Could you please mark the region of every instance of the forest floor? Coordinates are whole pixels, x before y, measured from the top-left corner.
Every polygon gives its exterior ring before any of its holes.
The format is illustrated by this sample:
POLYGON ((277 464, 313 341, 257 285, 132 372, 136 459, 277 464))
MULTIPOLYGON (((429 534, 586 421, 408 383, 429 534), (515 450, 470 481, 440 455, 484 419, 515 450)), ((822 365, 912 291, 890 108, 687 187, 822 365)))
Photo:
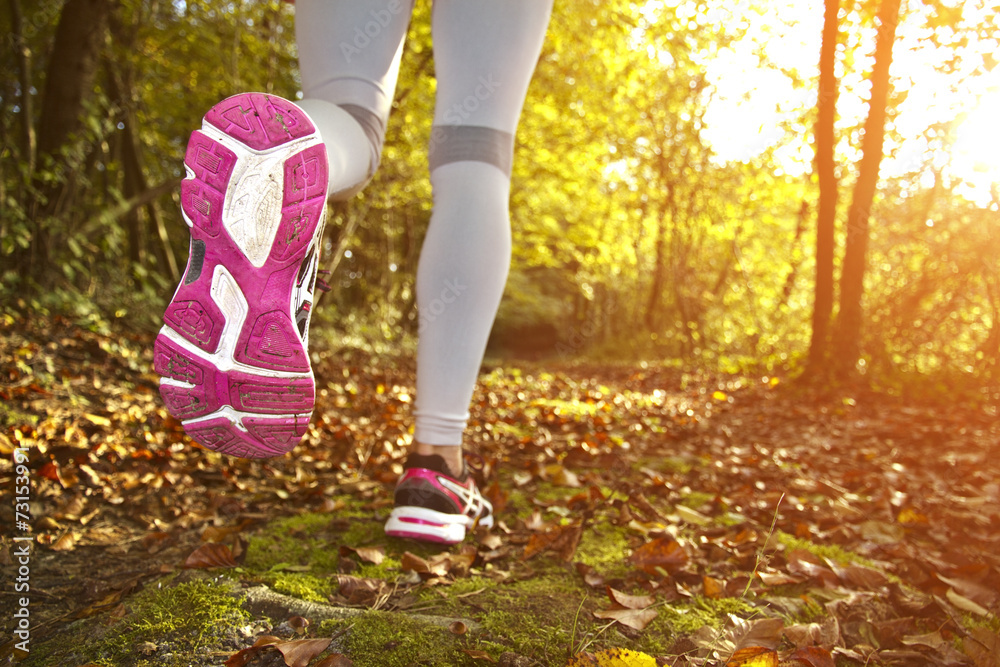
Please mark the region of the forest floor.
POLYGON ((151 337, 96 333, 59 317, 27 321, 0 314, 0 511, 4 528, 0 550, 2 628, 0 664, 49 665, 292 667, 428 665, 704 665, 814 667, 837 665, 1000 665, 1000 419, 962 404, 913 402, 860 390, 818 398, 777 379, 685 374, 663 367, 567 363, 488 364, 472 408, 470 461, 497 510, 498 525, 448 549, 385 537, 382 530, 409 436, 415 370, 409 358, 315 344, 318 402, 309 433, 293 454, 265 461, 238 460, 195 447, 161 405, 151 364, 151 337), (19 446, 29 453, 29 507, 16 508, 14 459, 19 446), (15 511, 26 509, 34 544, 29 557, 23 554, 15 511), (30 638, 12 635, 27 596, 30 638))

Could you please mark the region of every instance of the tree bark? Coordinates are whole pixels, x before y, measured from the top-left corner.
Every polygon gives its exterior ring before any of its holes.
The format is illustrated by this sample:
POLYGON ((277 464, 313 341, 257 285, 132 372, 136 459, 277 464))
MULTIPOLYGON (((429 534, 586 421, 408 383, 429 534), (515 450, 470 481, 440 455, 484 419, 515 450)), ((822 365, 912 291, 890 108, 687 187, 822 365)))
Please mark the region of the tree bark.
MULTIPOLYGON (((789 261, 789 269, 784 282, 780 298, 773 310, 775 318, 781 317, 781 310, 786 307, 794 289, 797 275, 801 265, 801 259, 797 262, 793 256, 789 261)), ((797 221, 796 230, 793 242, 793 247, 798 247, 805 230, 808 224, 809 208, 808 202, 803 200, 800 205, 797 221)))
MULTIPOLYGON (((45 168, 45 158, 53 158, 58 169, 59 152, 82 126, 84 101, 93 89, 106 29, 111 0, 67 0, 61 13, 49 59, 40 115, 37 139, 37 162, 40 168, 45 168)), ((39 195, 32 204, 31 211, 34 227, 31 244, 27 258, 27 272, 37 280, 50 274, 51 251, 48 219, 55 215, 61 187, 58 178, 54 184, 39 187, 39 195)))
POLYGON ((869 236, 869 219, 879 177, 880 164, 882 159, 889 86, 889 73, 901 0, 882 0, 877 17, 879 22, 873 69, 871 75, 871 97, 862 140, 862 154, 848 215, 847 239, 841 279, 840 299, 835 352, 832 368, 836 377, 846 378, 854 373, 861 351, 861 340, 863 320, 862 298, 869 236))
POLYGON ((20 90, 20 113, 22 124, 22 143, 21 156, 23 161, 27 166, 27 174, 34 173, 36 149, 36 137, 34 125, 34 105, 31 93, 32 84, 31 71, 31 51, 23 34, 23 15, 20 0, 9 0, 12 23, 12 40, 18 67, 18 79, 20 90))
POLYGON ((835 129, 837 90, 835 67, 839 27, 838 22, 839 0, 825 0, 824 22, 819 67, 819 86, 817 104, 817 118, 814 131, 816 151, 815 164, 819 188, 817 216, 815 287, 811 338, 808 363, 808 374, 813 377, 819 372, 829 355, 829 327, 834 299, 834 279, 833 274, 834 238, 838 185, 835 169, 835 129))
POLYGON ((656 241, 654 253, 654 266, 652 280, 644 314, 644 323, 647 331, 651 333, 658 333, 660 318, 659 313, 662 308, 661 302, 664 290, 666 265, 665 237, 667 236, 667 218, 676 215, 676 206, 674 200, 674 185, 672 181, 666 181, 664 198, 659 207, 656 232, 656 241))
POLYGON ((73 133, 82 126, 82 106, 85 99, 92 91, 110 8, 110 0, 67 0, 60 17, 47 70, 38 136, 38 150, 40 155, 55 155, 73 133))

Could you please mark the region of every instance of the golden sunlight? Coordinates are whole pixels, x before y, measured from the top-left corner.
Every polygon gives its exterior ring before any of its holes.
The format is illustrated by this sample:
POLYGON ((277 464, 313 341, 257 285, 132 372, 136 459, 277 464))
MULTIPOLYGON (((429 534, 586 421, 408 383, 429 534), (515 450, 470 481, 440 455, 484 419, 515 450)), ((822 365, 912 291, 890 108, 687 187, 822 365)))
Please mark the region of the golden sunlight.
MULTIPOLYGON (((934 171, 941 172, 957 193, 982 207, 996 205, 1000 195, 1000 68, 989 72, 990 44, 973 40, 963 51, 963 59, 950 73, 941 72, 942 50, 928 42, 919 9, 900 25, 892 68, 893 86, 901 98, 892 118, 882 170, 883 177, 914 178, 914 187, 931 185, 934 171), (942 128, 936 138, 929 128, 942 128)), ((719 52, 705 64, 713 87, 706 120, 706 135, 718 162, 748 161, 773 148, 773 160, 778 171, 797 176, 812 169, 812 127, 802 124, 803 114, 815 104, 815 87, 794 85, 787 72, 794 72, 806 82, 816 78, 823 10, 822 0, 784 2, 777 11, 762 12, 746 0, 734 3, 732 10, 749 28, 745 37, 719 52)), ((867 73, 871 65, 871 43, 862 47, 849 71, 838 65, 839 89, 837 125, 842 134, 837 150, 839 163, 848 165, 861 158, 857 137, 850 132, 862 125, 867 114, 867 73)), ((864 38, 872 42, 875 33, 869 30, 864 38)))
POLYGON ((953 166, 956 173, 965 180, 971 190, 971 198, 979 204, 983 198, 1000 200, 1000 118, 1000 88, 995 90, 981 98, 959 127, 954 148, 952 152, 953 166))

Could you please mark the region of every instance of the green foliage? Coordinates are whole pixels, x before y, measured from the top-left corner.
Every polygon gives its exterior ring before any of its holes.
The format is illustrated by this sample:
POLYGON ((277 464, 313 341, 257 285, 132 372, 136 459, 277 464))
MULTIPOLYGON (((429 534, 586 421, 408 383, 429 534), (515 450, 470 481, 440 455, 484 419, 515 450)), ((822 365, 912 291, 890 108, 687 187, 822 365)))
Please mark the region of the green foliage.
MULTIPOLYGON (((733 8, 705 4, 651 5, 593 1, 557 4, 518 132, 512 191, 513 265, 495 332, 495 350, 539 355, 674 358, 685 365, 767 373, 794 368, 808 347, 814 264, 812 230, 817 192, 812 178, 783 174, 776 166, 781 149, 808 153, 813 110, 805 107, 788 117, 785 141, 742 163, 718 160, 706 138, 715 87, 705 63, 754 27, 733 8)), ((0 54, 0 157, 0 300, 6 307, 100 318, 125 318, 136 327, 153 328, 184 263, 187 235, 174 186, 152 201, 137 206, 125 159, 134 147, 145 187, 169 186, 182 176, 186 139, 207 109, 223 97, 248 89, 299 97, 292 3, 125 0, 115 5, 94 91, 82 107, 82 128, 54 155, 34 156, 24 130, 38 126, 46 71, 62 2, 43 0, 24 5, 20 36, 30 55, 26 70, 12 48, 0 54)), ((932 377, 939 389, 978 383, 987 399, 1000 380, 1000 282, 996 270, 996 201, 986 207, 965 201, 954 182, 929 177, 954 138, 953 125, 927 128, 927 159, 910 174, 884 184, 874 207, 866 301, 865 370, 876 383, 901 392, 917 377, 932 377)), ((414 10, 380 172, 362 195, 331 210, 327 255, 337 268, 315 323, 339 336, 398 346, 416 329, 414 276, 431 200, 426 158, 435 92, 429 1, 421 0, 414 10)), ((941 71, 968 77, 960 49, 972 36, 989 40, 996 14, 961 13, 936 2, 904 16, 911 33, 944 50, 941 71)), ((874 3, 862 3, 843 16, 842 85, 859 88, 869 59, 874 3)), ((859 129, 838 126, 843 164, 856 156, 859 129)), ((781 72, 800 89, 816 86, 804 68, 781 72)), ((899 133, 890 126, 886 151, 899 149, 899 133)), ((10 14, 3 14, 0 25, 17 40, 10 14)), ((852 175, 845 169, 840 190, 848 192, 852 175)))

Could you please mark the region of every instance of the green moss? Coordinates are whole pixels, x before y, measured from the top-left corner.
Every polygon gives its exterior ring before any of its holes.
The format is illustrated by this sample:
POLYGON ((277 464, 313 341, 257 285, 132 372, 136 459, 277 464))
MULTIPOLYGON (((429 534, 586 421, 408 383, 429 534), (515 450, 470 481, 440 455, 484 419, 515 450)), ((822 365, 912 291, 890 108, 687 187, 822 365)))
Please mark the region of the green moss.
POLYGON ((339 536, 331 527, 331 515, 319 513, 304 513, 272 521, 250 538, 244 567, 250 571, 264 572, 286 564, 307 566, 312 570, 322 573, 335 573, 339 557, 337 546, 340 541, 339 536))
POLYGON ((495 434, 512 436, 519 439, 534 436, 534 429, 530 426, 526 424, 509 424, 500 420, 491 424, 491 429, 495 434))
MULTIPOLYGON (((371 512, 349 506, 337 512, 335 517, 325 513, 305 513, 276 520, 266 525, 250 538, 244 567, 250 576, 268 585, 276 591, 309 601, 326 602, 333 591, 331 576, 337 572, 340 559, 339 548, 343 544, 354 547, 388 543, 380 522, 370 519, 371 512), (338 529, 344 524, 337 520, 354 517, 346 532, 338 529)), ((400 572, 400 562, 393 558, 386 558, 381 564, 360 563, 355 576, 394 579, 400 572)))
POLYGON ((810 623, 816 621, 820 621, 828 615, 826 608, 811 596, 807 594, 800 597, 804 604, 802 613, 800 618, 792 619, 793 623, 810 623))
POLYGON ((346 653, 357 667, 405 667, 413 665, 474 665, 474 660, 460 650, 469 642, 469 638, 460 638, 447 630, 416 619, 398 614, 371 611, 350 620, 337 620, 327 621, 320 625, 319 634, 328 636, 350 626, 342 645, 346 653))
MULTIPOLYGON (((544 482, 540 482, 531 494, 532 497, 544 503, 563 502, 576 495, 582 491, 578 488, 560 487, 544 482)), ((534 507, 530 503, 528 507, 534 507)))
POLYGON ((465 616, 471 609, 463 599, 478 606, 498 584, 487 577, 475 576, 465 578, 459 579, 449 586, 438 586, 420 589, 416 594, 419 602, 416 606, 424 613, 449 616, 465 616))
POLYGON ((667 651, 677 638, 695 632, 705 626, 720 628, 726 624, 730 614, 742 617, 748 617, 758 612, 753 607, 743 600, 735 598, 714 599, 698 597, 688 602, 664 605, 656 607, 658 615, 636 641, 627 641, 621 637, 615 636, 618 645, 653 654, 661 654, 667 651))
POLYGON ((842 565, 856 564, 878 569, 873 562, 859 555, 844 549, 836 545, 820 545, 813 542, 795 537, 779 530, 773 538, 789 551, 800 549, 810 552, 817 556, 827 558, 842 565))
MULTIPOLYGON (((485 588, 488 590, 499 585, 494 581, 484 576, 472 576, 456 580, 453 584, 438 591, 450 598, 455 598, 458 596, 470 594, 485 588)), ((433 593, 435 597, 441 597, 437 593, 433 593)), ((427 589, 428 592, 433 592, 435 589, 427 589)))
POLYGON ((532 507, 530 500, 524 490, 514 487, 510 480, 501 475, 501 485, 505 488, 510 490, 508 496, 506 509, 504 513, 508 520, 514 516, 525 516, 529 515, 532 507))
POLYGON ((351 523, 350 527, 339 537, 341 543, 353 547, 365 546, 377 544, 384 544, 388 543, 388 539, 385 535, 383 528, 384 522, 380 520, 372 520, 371 518, 357 517, 351 523))
POLYGON ((560 596, 569 596, 578 602, 585 594, 573 576, 562 570, 548 573, 540 573, 534 576, 497 587, 497 595, 510 597, 516 600, 521 597, 531 597, 540 596, 549 597, 554 599, 560 596))
MULTIPOLYGON (((593 612, 609 606, 604 593, 585 589, 572 569, 553 559, 540 557, 531 561, 532 573, 515 571, 515 578, 499 584, 485 576, 475 576, 459 580, 449 586, 441 586, 420 591, 418 607, 421 612, 460 617, 472 615, 481 627, 458 640, 446 634, 453 646, 485 651, 496 657, 504 651, 512 651, 542 664, 562 664, 573 651, 586 644, 594 649, 618 646, 662 655, 679 636, 690 633, 706 625, 721 627, 729 615, 750 616, 756 612, 746 601, 729 598, 719 600, 700 598, 681 604, 659 605, 657 619, 634 640, 620 633, 616 627, 593 617, 593 612)), ((367 621, 351 640, 351 656, 357 664, 436 664, 463 664, 426 651, 420 640, 404 636, 416 629, 401 631, 396 622, 387 627, 367 621), (382 651, 388 644, 392 658, 383 658, 382 651)), ((625 529, 603 526, 582 543, 577 555, 603 572, 613 571, 616 562, 622 562, 627 536, 625 529)))
POLYGON ((519 654, 527 656, 543 664, 559 664, 567 658, 573 642, 573 628, 576 623, 578 610, 584 626, 592 625, 590 614, 600 604, 600 599, 583 590, 576 577, 557 565, 552 570, 491 589, 476 597, 475 604, 489 610, 476 619, 482 624, 485 636, 519 654))
POLYGON ((692 491, 682 496, 680 505, 681 504, 692 509, 697 510, 703 506, 711 502, 716 498, 715 494, 696 491, 692 491))
POLYGON ((730 527, 744 524, 748 521, 745 516, 735 512, 727 512, 714 518, 716 524, 723 527, 730 527))
POLYGON ((625 560, 630 552, 627 527, 621 526, 615 526, 605 523, 600 523, 592 526, 584 531, 574 560, 593 567, 604 576, 623 576, 630 569, 625 560))
POLYGON ((386 556, 382 562, 378 564, 368 563, 362 563, 354 575, 367 578, 389 579, 393 579, 401 573, 401 564, 399 560, 386 556))
POLYGON ((486 577, 472 577, 458 581, 451 586, 425 590, 420 593, 421 609, 426 613, 464 617, 475 611, 474 618, 481 626, 480 632, 470 640, 475 643, 469 647, 495 654, 511 651, 530 657, 542 664, 561 664, 568 654, 574 622, 582 600, 587 599, 587 610, 580 614, 584 624, 591 625, 589 614, 597 605, 599 596, 589 596, 580 586, 575 575, 570 573, 560 564, 552 563, 548 565, 540 558, 534 576, 499 584, 486 577), (479 591, 475 596, 459 597, 479 591))
POLYGON ((495 638, 509 650, 528 657, 542 664, 562 664, 570 654, 572 639, 573 615, 577 606, 573 606, 568 610, 571 615, 568 621, 552 624, 551 619, 530 608, 523 610, 492 610, 486 613, 479 619, 484 631, 495 638))
POLYGON ((82 652, 95 664, 110 667, 126 667, 142 665, 146 662, 136 656, 136 647, 149 641, 160 647, 159 651, 173 653, 173 662, 164 662, 162 655, 156 665, 189 665, 191 655, 203 647, 223 642, 249 621, 250 617, 241 607, 242 599, 234 595, 234 586, 227 581, 221 584, 208 580, 196 580, 173 585, 149 586, 127 603, 128 615, 104 634, 86 632, 76 639, 83 645, 82 652))
POLYGON ((0 402, 0 428, 7 429, 11 427, 27 425, 36 426, 39 421, 39 416, 23 412, 5 402, 0 402))
POLYGON ((314 602, 327 603, 333 590, 331 579, 320 578, 309 574, 293 572, 276 572, 266 574, 261 577, 264 582, 275 591, 301 599, 314 602))
POLYGON ((995 615, 991 615, 985 618, 981 616, 965 613, 962 614, 962 625, 970 630, 980 628, 984 628, 996 634, 1000 634, 1000 616, 995 615))
POLYGON ((667 474, 687 475, 694 467, 692 459, 673 456, 661 457, 643 459, 633 464, 632 468, 637 472, 643 468, 646 468, 667 474))

